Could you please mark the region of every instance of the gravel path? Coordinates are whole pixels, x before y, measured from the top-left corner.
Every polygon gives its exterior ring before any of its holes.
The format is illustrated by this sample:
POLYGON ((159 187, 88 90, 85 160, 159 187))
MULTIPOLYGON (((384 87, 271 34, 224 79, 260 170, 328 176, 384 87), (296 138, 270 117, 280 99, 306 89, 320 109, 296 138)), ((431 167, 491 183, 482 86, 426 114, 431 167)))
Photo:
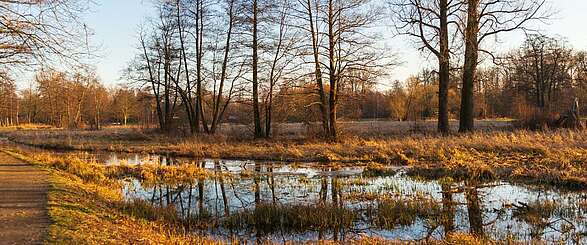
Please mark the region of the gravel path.
POLYGON ((16 159, 4 153, 0 152, 0 244, 43 244, 50 221, 47 212, 47 196, 49 184, 46 172, 16 159))

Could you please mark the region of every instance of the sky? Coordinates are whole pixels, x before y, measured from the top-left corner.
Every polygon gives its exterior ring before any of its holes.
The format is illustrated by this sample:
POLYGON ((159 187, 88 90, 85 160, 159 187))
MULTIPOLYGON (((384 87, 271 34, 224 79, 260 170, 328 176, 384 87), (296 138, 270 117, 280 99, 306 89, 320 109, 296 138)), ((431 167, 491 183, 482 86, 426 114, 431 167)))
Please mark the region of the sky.
MULTIPOLYGON (((94 30, 93 42, 100 46, 100 57, 96 58, 95 66, 100 77, 108 87, 126 82, 120 79, 121 72, 128 64, 137 52, 137 34, 141 23, 148 17, 153 15, 154 9, 150 0, 101 0, 85 18, 86 24, 94 30)), ((535 26, 545 34, 551 36, 560 36, 566 38, 570 47, 580 50, 587 50, 587 0, 550 0, 556 12, 555 16, 546 23, 535 26)), ((403 64, 393 70, 389 81, 398 80, 402 81, 412 74, 416 73, 429 64, 424 57, 407 37, 387 35, 389 37, 386 41, 386 47, 397 53, 403 64)), ((499 51, 505 51, 517 48, 522 44, 524 37, 522 33, 508 33, 500 36, 499 43, 490 48, 499 51)))
POLYGON ((96 60, 95 64, 98 74, 105 85, 112 86, 126 82, 120 79, 122 72, 128 65, 137 52, 138 36, 139 27, 148 17, 154 15, 154 7, 150 0, 98 0, 96 5, 92 9, 85 17, 85 21, 89 27, 93 29, 94 35, 92 38, 92 42, 99 47, 99 56, 96 60))

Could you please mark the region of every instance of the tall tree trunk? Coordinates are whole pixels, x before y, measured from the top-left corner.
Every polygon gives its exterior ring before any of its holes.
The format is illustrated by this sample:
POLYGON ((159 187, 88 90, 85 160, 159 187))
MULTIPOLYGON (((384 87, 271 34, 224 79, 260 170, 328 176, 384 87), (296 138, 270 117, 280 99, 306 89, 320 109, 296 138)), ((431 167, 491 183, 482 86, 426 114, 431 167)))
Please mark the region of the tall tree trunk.
MULTIPOLYGON (((191 134, 197 133, 198 129, 198 121, 195 120, 195 114, 198 112, 195 112, 194 107, 192 103, 192 93, 191 89, 192 85, 190 80, 188 64, 187 57, 185 50, 186 50, 184 38, 183 33, 183 24, 181 18, 181 14, 180 7, 181 9, 181 4, 180 0, 176 0, 177 10, 177 15, 179 38, 180 42, 181 54, 185 71, 186 86, 185 84, 186 90, 180 94, 182 94, 182 100, 184 104, 186 111, 186 116, 187 116, 191 134)), ((179 87, 179 77, 178 75, 177 87, 181 90, 179 87)))
POLYGON ((461 98, 460 119, 460 123, 459 132, 469 132, 474 130, 474 81, 476 73, 478 58, 478 42, 479 20, 479 4, 480 0, 468 0, 468 11, 467 24, 465 36, 465 61, 463 69, 463 81, 461 98))
POLYGON ((252 72, 253 78, 252 82, 253 86, 253 102, 254 130, 254 134, 255 138, 260 138, 264 137, 262 129, 260 114, 259 102, 258 81, 258 50, 257 15, 257 0, 253 0, 252 12, 253 16, 252 21, 252 33, 253 37, 252 50, 252 72))
POLYGON ((328 56, 329 60, 329 78, 330 83, 329 100, 329 135, 331 139, 336 139, 337 135, 336 114, 336 103, 337 97, 338 77, 337 70, 338 70, 336 58, 335 54, 336 42, 335 32, 334 28, 335 24, 335 19, 333 6, 334 4, 333 0, 329 0, 328 9, 328 32, 329 52, 328 56))
POLYGON ((223 60, 221 69, 221 73, 220 82, 218 90, 217 98, 213 98, 213 103, 212 122, 210 130, 210 133, 214 134, 215 133, 221 118, 221 112, 222 100, 224 85, 226 79, 227 67, 229 59, 230 47, 231 40, 234 23, 234 13, 233 11, 234 1, 230 2, 228 13, 229 15, 229 24, 227 33, 223 60))
POLYGON ((448 91, 450 80, 450 59, 448 35, 448 0, 440 0, 440 54, 438 58, 439 60, 439 94, 438 98, 439 102, 438 127, 438 131, 444 134, 449 133, 448 97, 448 91))
MULTIPOLYGON (((307 0, 307 6, 310 28, 310 33, 312 37, 312 43, 314 60, 315 68, 315 76, 317 88, 319 95, 319 105, 324 135, 330 135, 329 123, 326 97, 322 80, 322 74, 320 65, 319 54, 319 48, 318 39, 313 18, 313 16, 311 0, 307 0)), ((318 9, 318 6, 315 7, 318 9)))
POLYGON ((203 41, 204 39, 204 22, 205 18, 204 13, 204 5, 203 0, 198 1, 199 6, 198 11, 199 9, 199 24, 198 28, 199 30, 198 41, 197 73, 198 86, 197 90, 198 96, 198 110, 203 129, 206 134, 210 132, 206 118, 206 115, 204 110, 204 106, 203 100, 204 102, 202 87, 203 79, 202 74, 203 68, 202 68, 204 53, 203 47, 204 47, 203 41))
POLYGON ((201 9, 201 1, 197 1, 196 4, 196 93, 194 118, 195 124, 195 132, 198 133, 200 132, 200 121, 203 121, 202 97, 202 78, 201 74, 202 70, 201 63, 202 54, 201 50, 202 38, 203 37, 201 28, 203 19, 202 15, 203 13, 201 9))

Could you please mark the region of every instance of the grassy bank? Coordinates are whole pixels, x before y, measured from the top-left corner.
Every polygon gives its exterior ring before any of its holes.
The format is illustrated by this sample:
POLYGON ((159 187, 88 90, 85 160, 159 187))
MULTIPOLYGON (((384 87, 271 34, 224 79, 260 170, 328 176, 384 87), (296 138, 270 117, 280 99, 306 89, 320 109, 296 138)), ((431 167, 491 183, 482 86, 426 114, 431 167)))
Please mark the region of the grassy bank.
POLYGON ((260 160, 298 162, 338 162, 351 164, 373 162, 390 165, 412 166, 410 174, 430 178, 449 176, 458 179, 466 178, 481 179, 502 179, 574 189, 587 188, 587 132, 566 130, 539 132, 524 131, 504 132, 483 132, 471 134, 446 136, 416 136, 397 138, 378 139, 354 137, 341 139, 337 142, 326 142, 318 140, 305 140, 301 141, 283 140, 235 141, 226 137, 206 137, 170 138, 166 136, 135 130, 122 130, 118 129, 95 132, 85 131, 45 130, 13 131, 3 134, 14 141, 25 144, 53 149, 113 151, 118 152, 153 153, 200 158, 214 158, 260 160))
POLYGON ((118 181, 105 177, 103 169, 97 169, 93 166, 83 166, 65 159, 60 166, 54 162, 46 162, 13 152, 6 152, 11 155, 46 169, 50 175, 51 188, 49 194, 48 212, 52 223, 50 227, 47 243, 52 244, 225 244, 222 242, 181 232, 172 224, 163 219, 163 215, 149 216, 139 214, 153 213, 158 211, 150 207, 131 206, 123 200, 118 181))

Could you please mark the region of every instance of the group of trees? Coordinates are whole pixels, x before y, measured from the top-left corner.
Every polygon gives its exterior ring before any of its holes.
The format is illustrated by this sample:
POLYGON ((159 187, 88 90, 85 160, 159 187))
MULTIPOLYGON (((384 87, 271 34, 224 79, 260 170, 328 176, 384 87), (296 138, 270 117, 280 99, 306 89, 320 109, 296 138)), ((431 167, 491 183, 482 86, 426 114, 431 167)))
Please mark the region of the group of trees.
POLYGON ((502 33, 520 30, 525 30, 528 23, 548 17, 548 13, 545 9, 546 0, 469 0, 465 1, 453 0, 397 0, 392 2, 392 8, 395 18, 396 29, 402 34, 412 37, 421 45, 421 49, 432 53, 438 60, 439 87, 438 92, 438 131, 445 133, 449 131, 448 122, 448 100, 450 81, 450 73, 452 69, 460 69, 461 79, 461 101, 459 117, 460 124, 459 131, 464 132, 474 130, 474 86, 477 74, 477 68, 480 62, 479 58, 481 53, 492 55, 490 50, 483 49, 483 42, 502 33), (458 57, 458 53, 464 53, 463 57, 458 57))
POLYGON ((79 22, 77 15, 85 10, 86 5, 77 0, 25 1, 0 0, 0 33, 0 125, 11 125, 19 123, 20 115, 19 116, 20 106, 16 83, 11 76, 14 72, 21 72, 25 69, 40 64, 48 64, 58 60, 66 62, 70 62, 79 58, 91 50, 89 45, 82 45, 89 34, 87 29, 79 22))
POLYGON ((128 72, 130 78, 151 90, 156 99, 159 124, 164 131, 173 130, 175 116, 182 114, 192 133, 215 133, 219 123, 224 121, 229 103, 248 104, 251 108, 251 117, 255 138, 271 137, 277 95, 287 96, 292 91, 306 93, 311 99, 303 107, 316 107, 320 113, 316 119, 321 122, 324 136, 335 138, 337 134, 336 118, 339 114, 340 92, 346 88, 375 82, 395 64, 395 60, 382 46, 373 31, 375 25, 383 16, 370 0, 337 1, 301 0, 297 1, 233 0, 218 1, 204 0, 178 0, 157 2, 158 14, 143 30, 140 37, 140 53, 134 61, 128 72))
POLYGON ((485 42, 497 39, 502 33, 526 29, 529 23, 549 17, 544 0, 383 0, 191 0, 153 1, 157 11, 140 29, 136 56, 124 73, 131 87, 105 88, 94 73, 76 63, 74 71, 66 73, 48 68, 48 61, 62 58, 68 61, 79 61, 81 55, 91 53, 88 41, 89 30, 76 17, 86 6, 74 0, 38 1, 28 7, 34 10, 30 16, 14 14, 24 11, 24 3, 8 1, 0 9, 6 18, 0 58, 4 71, 0 77, 0 119, 2 126, 23 122, 41 122, 64 127, 83 127, 100 128, 103 123, 154 122, 165 132, 183 130, 193 134, 204 133, 215 134, 223 122, 251 123, 255 138, 271 137, 274 122, 318 122, 323 136, 334 139, 338 134, 338 119, 389 118, 400 120, 438 119, 438 131, 444 133, 449 132, 448 119, 459 119, 461 132, 473 130, 475 117, 522 117, 537 112, 563 112, 575 98, 585 99, 586 54, 567 47, 563 39, 530 33, 520 49, 502 54, 486 49, 485 42), (438 66, 400 82, 387 83, 388 75, 398 63, 396 58, 386 47, 380 34, 391 22, 397 33, 413 40, 423 53, 435 58, 438 66), (43 65, 32 86, 19 92, 9 74, 14 67, 30 66, 32 62, 43 65), (387 92, 377 88, 379 82, 392 86, 387 92))
POLYGON ((587 87, 587 60, 585 51, 575 51, 567 45, 564 39, 535 34, 528 36, 522 47, 498 57, 498 65, 480 72, 477 80, 483 92, 499 96, 499 105, 481 105, 490 108, 499 113, 518 118, 539 112, 550 113, 563 113, 569 109, 575 99, 583 102, 587 100, 585 92, 587 87), (496 89, 502 90, 496 94, 496 89))
POLYGON ((130 122, 148 122, 148 118, 142 117, 150 112, 141 110, 141 108, 151 108, 150 103, 152 103, 151 95, 145 92, 135 90, 124 87, 119 87, 112 89, 105 88, 99 81, 95 74, 81 70, 72 74, 51 70, 44 70, 37 73, 33 86, 22 90, 18 95, 14 89, 12 92, 13 96, 0 96, 5 100, 9 100, 0 112, 3 119, 3 124, 8 126, 23 123, 43 123, 59 127, 70 128, 78 128, 89 127, 95 129, 100 129, 104 123, 126 124, 130 122))
POLYGON ((18 100, 18 96, 16 87, 15 82, 11 79, 5 74, 0 75, 0 126, 10 125, 19 123, 19 115, 18 100))
MULTIPOLYGON (((337 121, 342 90, 351 90, 358 84, 371 84, 381 81, 396 63, 394 57, 382 47, 377 31, 389 18, 380 1, 362 0, 299 0, 295 1, 227 0, 219 2, 208 0, 177 0, 157 2, 158 14, 140 35, 141 51, 128 73, 132 78, 151 88, 156 100, 161 130, 169 131, 178 107, 183 108, 191 133, 214 133, 230 102, 248 103, 252 108, 252 120, 255 138, 270 137, 276 95, 281 91, 302 91, 314 95, 305 106, 319 108, 315 120, 321 123, 324 136, 337 138, 337 121)), ((481 53, 494 57, 490 50, 483 49, 483 42, 506 31, 524 30, 529 22, 546 18, 545 0, 518 1, 508 0, 416 0, 400 1, 388 0, 393 22, 398 33, 414 38, 424 51, 431 53, 438 60, 437 83, 438 130, 443 133, 449 132, 449 104, 451 93, 451 76, 458 70, 460 97, 460 132, 473 131, 475 114, 475 87, 481 53)))

